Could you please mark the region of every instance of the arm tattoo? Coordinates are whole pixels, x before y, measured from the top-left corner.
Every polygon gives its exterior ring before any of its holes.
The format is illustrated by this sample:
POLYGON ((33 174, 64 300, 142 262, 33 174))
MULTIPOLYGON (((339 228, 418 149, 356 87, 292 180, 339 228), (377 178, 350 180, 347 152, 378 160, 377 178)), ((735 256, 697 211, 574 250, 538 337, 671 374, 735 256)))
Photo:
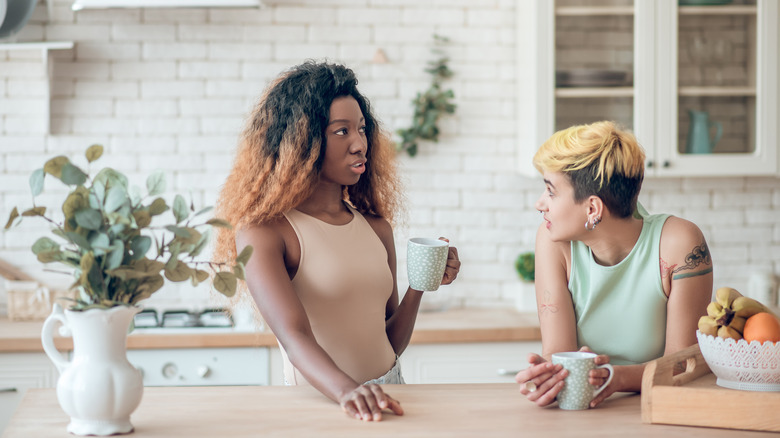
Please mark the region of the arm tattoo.
MULTIPOLYGON (((694 247, 692 251, 685 258, 685 265, 677 267, 674 265, 670 268, 671 274, 676 274, 679 272, 687 270, 691 270, 702 264, 706 265, 710 265, 712 264, 710 253, 705 241, 700 246, 694 247)), ((673 280, 692 277, 706 274, 713 271, 711 266, 710 267, 698 272, 690 273, 684 273, 672 276, 673 280)))
POLYGON ((539 309, 539 315, 544 314, 548 312, 553 313, 557 313, 558 309, 556 304, 552 303, 551 296, 549 290, 545 290, 542 302, 539 309))
POLYGON ((677 265, 675 264, 669 265, 666 261, 659 257, 660 263, 661 273, 661 277, 664 278, 670 276, 673 270, 677 265))

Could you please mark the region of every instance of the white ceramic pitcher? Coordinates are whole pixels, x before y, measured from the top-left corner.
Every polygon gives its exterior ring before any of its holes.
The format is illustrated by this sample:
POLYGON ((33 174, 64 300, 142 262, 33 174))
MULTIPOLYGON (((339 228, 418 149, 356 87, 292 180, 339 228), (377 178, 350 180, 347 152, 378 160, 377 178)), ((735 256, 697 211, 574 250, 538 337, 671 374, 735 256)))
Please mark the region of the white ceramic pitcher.
POLYGON ((143 392, 142 373, 129 363, 126 353, 127 332, 133 316, 141 310, 137 307, 119 306, 106 309, 92 309, 84 311, 63 310, 59 304, 55 304, 51 313, 44 323, 42 331, 42 342, 44 350, 60 372, 60 377, 57 384, 57 395, 61 408, 72 418, 66 430, 75 435, 98 435, 103 436, 134 431, 129 416, 139 406, 143 392), (72 332, 74 347, 72 359, 68 360, 54 345, 53 331, 58 321, 72 332))

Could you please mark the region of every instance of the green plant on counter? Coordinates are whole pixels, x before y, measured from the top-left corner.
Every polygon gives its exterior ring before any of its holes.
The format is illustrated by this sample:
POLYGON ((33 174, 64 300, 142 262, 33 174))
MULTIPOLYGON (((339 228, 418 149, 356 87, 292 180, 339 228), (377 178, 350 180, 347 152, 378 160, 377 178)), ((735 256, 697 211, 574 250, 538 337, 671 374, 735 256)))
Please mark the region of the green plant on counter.
POLYGON ((526 252, 520 254, 515 261, 515 268, 518 274, 522 280, 529 282, 533 282, 535 279, 535 256, 534 252, 526 252))
POLYGON ((397 131, 401 138, 401 142, 397 145, 397 149, 406 151, 410 156, 415 156, 418 151, 418 140, 425 140, 438 141, 439 131, 437 124, 442 115, 454 113, 456 108, 455 104, 450 101, 455 97, 452 89, 442 90, 442 83, 454 75, 448 65, 449 59, 443 50, 439 47, 449 42, 448 38, 434 34, 434 46, 432 52, 436 58, 429 62, 425 71, 431 75, 431 86, 422 93, 418 93, 413 101, 414 111, 411 126, 397 131))
MULTIPOLYGON (((129 187, 127 176, 111 168, 102 168, 93 179, 64 156, 57 156, 47 161, 42 169, 35 170, 29 179, 34 205, 20 214, 14 206, 5 228, 9 228, 24 217, 40 217, 54 225, 52 232, 59 241, 46 237, 39 238, 31 247, 41 263, 60 263, 72 269, 75 281, 71 286, 79 291, 71 310, 84 310, 92 308, 108 308, 121 305, 133 305, 149 297, 163 286, 166 279, 173 282, 191 281, 194 286, 209 279, 210 273, 204 267, 216 272, 212 281, 214 288, 225 296, 235 295, 238 279, 244 279, 245 265, 251 256, 252 248, 248 247, 238 255, 233 265, 194 260, 209 243, 211 227, 231 227, 225 220, 214 218, 194 222, 213 208, 209 207, 197 211, 178 193, 170 207, 160 195, 166 188, 165 176, 159 171, 150 175, 146 181, 147 195, 142 197, 140 188, 129 187), (62 203, 63 222, 59 223, 46 216, 46 207, 35 205, 35 198, 43 191, 45 175, 57 178, 71 189, 62 203), (152 225, 153 218, 172 210, 173 221, 167 225, 152 225)), ((103 155, 103 146, 93 145, 86 150, 86 160, 91 163, 103 155)))

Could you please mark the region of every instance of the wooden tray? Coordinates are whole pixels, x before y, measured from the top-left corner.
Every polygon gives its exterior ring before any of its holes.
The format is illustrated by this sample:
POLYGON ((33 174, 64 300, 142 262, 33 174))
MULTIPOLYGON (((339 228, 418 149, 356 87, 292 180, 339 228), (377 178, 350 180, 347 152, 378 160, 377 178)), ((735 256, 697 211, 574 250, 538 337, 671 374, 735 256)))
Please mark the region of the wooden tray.
POLYGON ((780 432, 780 392, 759 392, 727 389, 716 385, 716 377, 711 371, 702 357, 698 343, 672 355, 648 363, 643 374, 641 398, 641 413, 643 423, 657 423, 679 425, 780 432))

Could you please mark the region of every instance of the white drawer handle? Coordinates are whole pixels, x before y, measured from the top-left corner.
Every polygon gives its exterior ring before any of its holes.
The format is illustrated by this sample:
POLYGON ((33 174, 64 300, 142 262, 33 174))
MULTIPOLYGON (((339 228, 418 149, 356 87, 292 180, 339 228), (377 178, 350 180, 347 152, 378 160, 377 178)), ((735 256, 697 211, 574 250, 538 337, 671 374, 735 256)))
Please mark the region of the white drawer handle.
POLYGON ((497 369, 497 374, 500 376, 514 376, 521 371, 519 370, 509 370, 501 368, 503 369, 497 369))

